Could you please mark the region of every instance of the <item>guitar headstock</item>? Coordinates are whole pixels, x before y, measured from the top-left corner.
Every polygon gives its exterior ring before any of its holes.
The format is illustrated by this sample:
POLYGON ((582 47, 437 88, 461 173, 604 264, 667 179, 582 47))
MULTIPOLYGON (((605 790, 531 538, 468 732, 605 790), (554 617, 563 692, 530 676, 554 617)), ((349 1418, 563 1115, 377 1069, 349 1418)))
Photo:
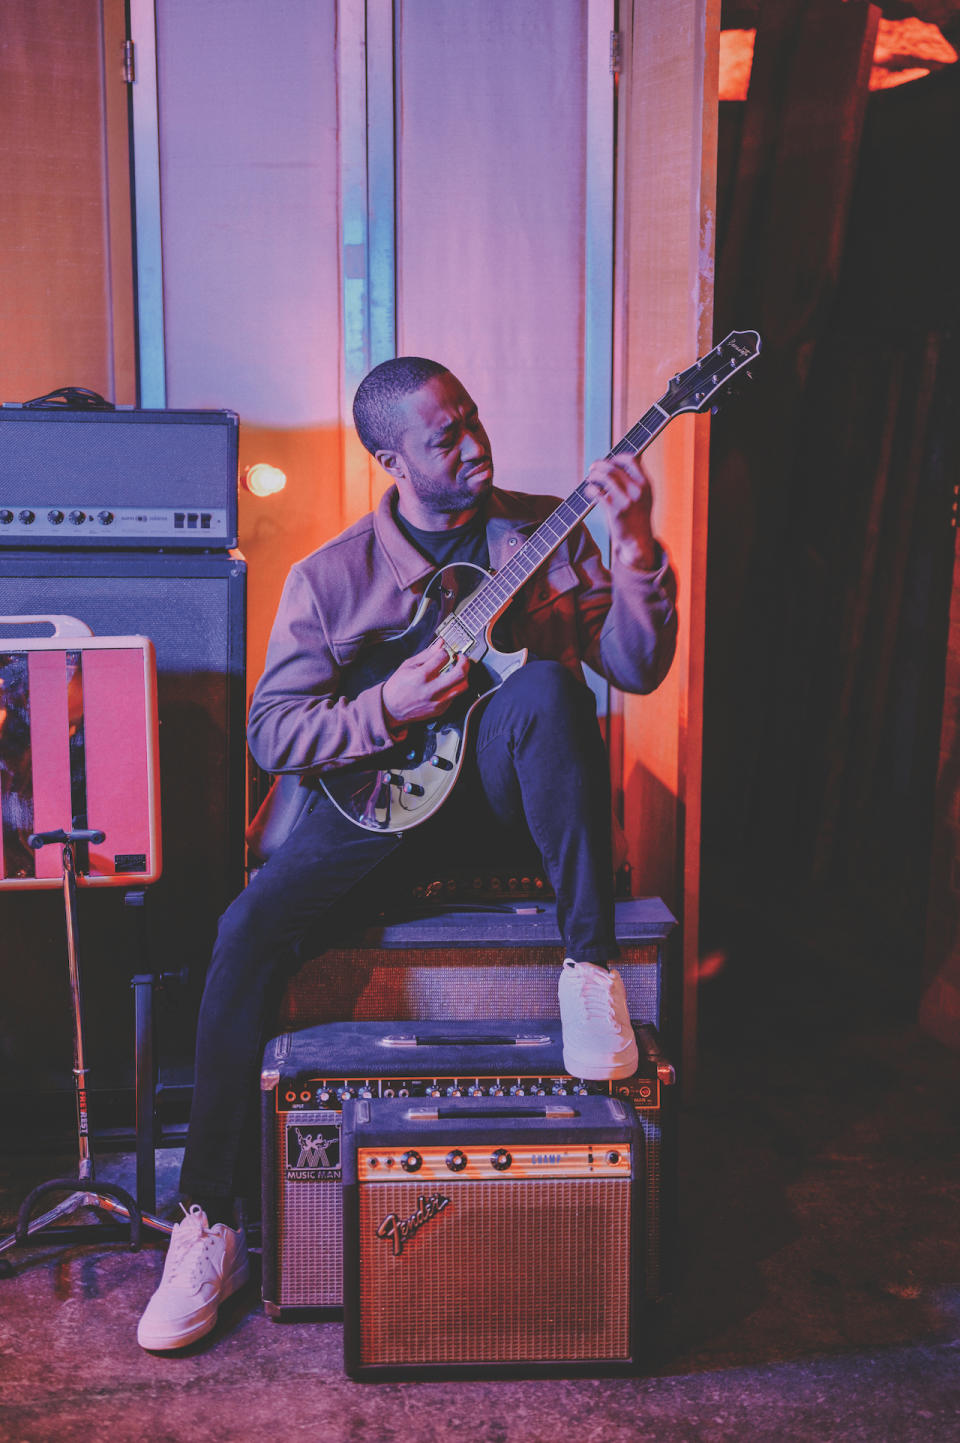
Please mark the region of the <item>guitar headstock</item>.
POLYGON ((666 394, 660 403, 671 416, 683 412, 702 412, 711 406, 714 398, 737 375, 743 372, 761 351, 761 338, 755 330, 731 333, 707 354, 686 370, 673 377, 666 394))

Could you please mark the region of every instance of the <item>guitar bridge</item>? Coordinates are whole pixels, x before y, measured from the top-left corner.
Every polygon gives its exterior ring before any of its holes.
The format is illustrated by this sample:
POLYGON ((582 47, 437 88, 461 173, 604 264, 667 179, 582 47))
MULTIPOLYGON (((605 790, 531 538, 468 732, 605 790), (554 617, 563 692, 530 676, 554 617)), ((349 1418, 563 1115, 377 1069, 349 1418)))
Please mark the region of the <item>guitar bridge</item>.
POLYGON ((444 621, 438 629, 438 635, 444 643, 451 655, 451 660, 457 655, 464 653, 470 649, 476 639, 455 615, 444 621))

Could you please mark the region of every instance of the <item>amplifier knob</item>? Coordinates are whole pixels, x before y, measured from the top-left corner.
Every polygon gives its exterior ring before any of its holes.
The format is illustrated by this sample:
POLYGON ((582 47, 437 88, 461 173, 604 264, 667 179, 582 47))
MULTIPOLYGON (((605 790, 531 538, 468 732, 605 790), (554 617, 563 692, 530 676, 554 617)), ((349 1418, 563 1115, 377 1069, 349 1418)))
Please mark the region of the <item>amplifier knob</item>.
POLYGON ((491 1166, 498 1171, 505 1171, 512 1165, 512 1155, 505 1148, 499 1148, 492 1153, 490 1158, 491 1166))
POLYGON ((522 1097, 526 1095, 526 1089, 521 1085, 512 1085, 510 1088, 510 1095, 515 1096, 522 1097))
POLYGON ((7 525, 11 524, 14 519, 14 512, 8 508, 0 509, 0 524, 7 525))
POLYGON ((81 510, 76 509, 68 512, 68 520, 75 525, 80 525, 85 521, 86 517, 85 513, 81 510))
POLYGON ((337 1090, 338 1099, 342 1101, 351 1099, 354 1095, 352 1089, 345 1087, 337 1090))
POLYGON ((35 519, 35 513, 29 509, 23 509, 18 514, 18 519, 21 523, 29 525, 33 523, 35 519))
POLYGON ((410 1150, 402 1155, 400 1159, 400 1163, 403 1170, 409 1173, 418 1171, 422 1165, 422 1158, 420 1154, 414 1150, 410 1150))
POLYGON ((458 1086, 454 1085, 447 1088, 447 1096, 454 1097, 459 1097, 463 1095, 461 1090, 458 1086))
POLYGON ((607 1153, 607 1162, 612 1165, 617 1165, 620 1161, 620 1153, 614 1149, 607 1153))
POLYGON ((504 1095, 504 1091, 502 1086, 496 1084, 489 1086, 488 1095, 494 1097, 500 1097, 504 1095))
POLYGON ((478 1085, 473 1085, 468 1091, 468 1096, 473 1097, 480 1097, 484 1096, 482 1088, 478 1085))
POLYGON ((61 524, 65 518, 63 511, 58 509, 52 509, 47 514, 47 519, 50 524, 55 525, 61 524))
POLYGON ((448 1169, 454 1172, 461 1172, 466 1168, 468 1160, 464 1152, 459 1149, 454 1149, 448 1153, 445 1160, 448 1169))
POLYGON ((317 1093, 317 1099, 318 1103, 325 1104, 331 1100, 332 1095, 329 1088, 321 1088, 317 1093))
POLYGON ((98 513, 97 518, 100 524, 107 526, 112 524, 115 518, 113 513, 108 510, 102 510, 98 513))

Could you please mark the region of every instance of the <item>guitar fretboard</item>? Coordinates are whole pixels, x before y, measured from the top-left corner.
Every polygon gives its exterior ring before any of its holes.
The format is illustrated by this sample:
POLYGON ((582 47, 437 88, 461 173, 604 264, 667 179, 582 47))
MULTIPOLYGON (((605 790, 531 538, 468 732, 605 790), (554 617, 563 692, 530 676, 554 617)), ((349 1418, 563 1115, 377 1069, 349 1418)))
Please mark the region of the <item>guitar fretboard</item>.
MULTIPOLYGON (((624 454, 639 455, 679 412, 704 410, 716 393, 760 351, 760 337, 756 331, 730 333, 723 342, 672 381, 668 392, 643 416, 607 455, 607 459, 624 454)), ((584 480, 548 517, 498 573, 481 586, 454 614, 475 637, 502 611, 527 580, 597 503, 587 495, 588 480, 584 480)))
MULTIPOLYGON (((596 504, 596 499, 587 495, 588 480, 584 480, 551 514, 527 540, 515 555, 458 610, 458 616, 472 634, 479 634, 517 593, 536 570, 582 520, 596 504)), ((672 417, 657 404, 642 417, 608 454, 608 459, 622 454, 639 455, 672 417)))

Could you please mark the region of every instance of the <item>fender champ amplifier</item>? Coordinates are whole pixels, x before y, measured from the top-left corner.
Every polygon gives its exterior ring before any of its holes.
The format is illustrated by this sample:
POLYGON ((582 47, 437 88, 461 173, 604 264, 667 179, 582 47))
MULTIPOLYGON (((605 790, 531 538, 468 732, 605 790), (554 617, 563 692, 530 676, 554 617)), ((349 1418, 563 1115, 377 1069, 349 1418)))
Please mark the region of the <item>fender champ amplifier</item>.
POLYGON ((227 549, 237 544, 237 489, 238 417, 231 411, 181 411, 122 408, 106 411, 7 406, 0 407, 0 546, 54 548, 227 549))
POLYGON ((639 1360, 640 1303, 643 1293, 643 1139, 633 1107, 617 1098, 587 1096, 518 1099, 352 1100, 344 1113, 344 1339, 346 1371, 357 1380, 461 1374, 591 1373, 633 1371, 639 1360))
POLYGON ((636 1076, 614 1082, 584 1082, 564 1072, 560 1022, 524 1019, 477 1022, 371 1022, 331 1023, 276 1037, 266 1046, 262 1073, 263 1299, 267 1315, 274 1318, 336 1314, 343 1302, 342 1265, 341 1123, 343 1105, 353 1099, 415 1099, 502 1098, 561 1101, 586 1096, 618 1095, 635 1106, 645 1147, 642 1287, 647 1301, 658 1300, 668 1289, 673 1230, 673 1067, 661 1052, 653 1025, 636 1025, 640 1063, 636 1076))
POLYGON ((62 849, 51 846, 35 852, 28 844, 30 833, 81 828, 105 832, 103 843, 79 843, 76 852, 79 885, 136 886, 156 881, 161 872, 157 698, 155 656, 152 642, 143 636, 96 637, 72 617, 0 618, 0 623, 47 621, 66 634, 5 640, 0 634, 0 811, 2 815, 2 846, 0 850, 0 889, 58 888, 63 884, 62 849))

